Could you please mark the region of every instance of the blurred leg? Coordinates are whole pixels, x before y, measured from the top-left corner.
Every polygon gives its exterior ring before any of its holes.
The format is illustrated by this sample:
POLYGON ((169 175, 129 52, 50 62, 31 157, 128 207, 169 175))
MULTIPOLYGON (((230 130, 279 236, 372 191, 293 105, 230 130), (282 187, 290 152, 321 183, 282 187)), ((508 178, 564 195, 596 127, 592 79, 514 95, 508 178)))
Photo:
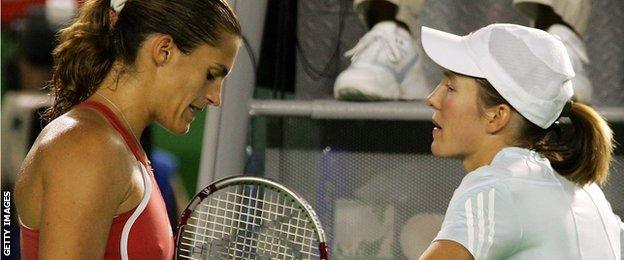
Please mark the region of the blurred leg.
POLYGON ((573 99, 586 103, 591 104, 593 96, 593 88, 587 71, 585 67, 590 63, 582 36, 585 30, 588 20, 590 4, 588 0, 514 0, 514 6, 530 19, 534 27, 548 32, 559 37, 566 47, 576 75, 572 80, 575 94, 573 99))
POLYGON ((574 28, 563 20, 559 15, 555 13, 552 7, 545 5, 537 4, 537 14, 535 18, 534 25, 535 28, 543 30, 548 30, 552 25, 556 24, 560 24, 565 26, 575 31, 575 32, 580 38, 580 34, 574 30, 574 28))
POLYGON ((404 21, 399 19, 400 15, 410 16, 411 21, 416 20, 417 12, 420 8, 422 0, 375 0, 359 1, 355 0, 354 8, 370 29, 360 40, 354 48, 345 54, 351 57, 351 65, 338 76, 334 85, 334 95, 337 99, 344 100, 374 101, 379 100, 410 100, 423 99, 430 92, 423 74, 422 68, 417 48, 417 44, 410 33, 410 27, 404 21))
POLYGON ((397 20, 397 16, 399 8, 397 4, 384 0, 370 0, 370 4, 366 12, 365 17, 366 23, 369 29, 371 29, 380 22, 387 21, 393 21, 406 30, 410 31, 409 27, 405 23, 401 21, 397 20))
POLYGON ((538 18, 541 19, 550 19, 547 17, 540 17, 545 14, 542 12, 551 12, 543 7, 549 7, 552 12, 558 16, 560 20, 564 22, 571 28, 580 35, 584 35, 590 14, 591 4, 590 0, 513 0, 514 6, 532 21, 535 27, 538 18))

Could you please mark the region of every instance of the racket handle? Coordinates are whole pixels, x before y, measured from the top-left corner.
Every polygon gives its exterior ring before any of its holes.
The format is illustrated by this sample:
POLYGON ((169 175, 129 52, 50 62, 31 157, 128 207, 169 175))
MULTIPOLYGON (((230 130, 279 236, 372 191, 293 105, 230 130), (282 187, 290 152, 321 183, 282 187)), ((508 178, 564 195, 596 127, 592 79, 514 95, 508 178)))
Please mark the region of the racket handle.
POLYGON ((325 242, 321 242, 319 245, 319 249, 320 257, 321 260, 329 260, 328 255, 328 248, 326 243, 325 242))

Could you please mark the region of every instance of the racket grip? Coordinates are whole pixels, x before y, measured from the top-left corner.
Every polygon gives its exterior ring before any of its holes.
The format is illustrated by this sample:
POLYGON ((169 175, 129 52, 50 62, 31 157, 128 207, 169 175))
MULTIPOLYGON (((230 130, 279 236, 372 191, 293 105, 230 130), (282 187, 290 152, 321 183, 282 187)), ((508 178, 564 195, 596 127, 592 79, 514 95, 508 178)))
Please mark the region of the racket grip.
POLYGON ((326 243, 325 242, 321 242, 319 245, 319 249, 320 259, 323 260, 329 260, 328 255, 328 248, 326 243))

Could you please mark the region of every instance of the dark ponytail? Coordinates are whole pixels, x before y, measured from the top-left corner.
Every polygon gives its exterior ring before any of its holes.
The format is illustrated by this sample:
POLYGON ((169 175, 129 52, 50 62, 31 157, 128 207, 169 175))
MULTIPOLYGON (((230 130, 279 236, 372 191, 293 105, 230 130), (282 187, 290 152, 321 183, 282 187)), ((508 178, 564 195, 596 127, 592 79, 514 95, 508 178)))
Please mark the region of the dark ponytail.
MULTIPOLYGON (((592 183, 604 184, 609 174, 609 168, 612 161, 614 145, 612 131, 608 124, 594 109, 587 105, 577 102, 570 104, 569 116, 570 124, 561 124, 557 122, 547 129, 543 129, 524 118, 523 124, 518 141, 518 145, 538 152, 548 159, 555 171, 569 180, 581 186, 592 183)), ((479 101, 485 107, 490 107, 499 104, 506 104, 511 106, 495 89, 486 79, 474 78, 481 87, 479 91, 479 101)))
MULTIPOLYGON (((110 6, 110 0, 89 0, 84 3, 76 20, 68 27, 59 32, 59 44, 53 52, 54 66, 52 80, 49 86, 54 96, 54 105, 44 113, 43 118, 46 123, 67 112, 71 107, 89 98, 107 76, 116 62, 124 66, 134 65, 140 47, 150 34, 158 33, 170 35, 182 53, 188 54, 200 45, 207 44, 217 48, 225 32, 242 38, 241 28, 236 16, 224 0, 127 0, 121 11, 115 13, 110 6)), ((122 67, 119 72, 127 72, 126 67, 122 67)))
POLYGON ((548 158, 554 170, 571 181, 581 186, 592 183, 604 184, 609 174, 609 167, 612 160, 614 145, 612 131, 607 122, 592 108, 587 105, 574 101, 571 105, 569 117, 571 125, 554 125, 548 129, 542 129, 526 120, 521 138, 527 148, 533 149, 548 158))
POLYGON ((86 1, 78 17, 70 26, 59 31, 59 44, 53 51, 54 64, 52 79, 48 86, 54 97, 54 104, 44 113, 43 117, 46 123, 66 112, 74 105, 86 100, 96 89, 111 69, 115 56, 112 50, 111 23, 109 15, 109 1, 105 0, 86 1))

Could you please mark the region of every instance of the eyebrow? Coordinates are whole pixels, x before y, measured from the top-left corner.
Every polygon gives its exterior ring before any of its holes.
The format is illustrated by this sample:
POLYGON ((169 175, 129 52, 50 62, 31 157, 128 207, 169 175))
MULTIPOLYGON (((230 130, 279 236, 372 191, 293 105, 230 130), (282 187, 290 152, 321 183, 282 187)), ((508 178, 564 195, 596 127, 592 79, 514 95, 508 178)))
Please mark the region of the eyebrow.
POLYGON ((453 72, 449 70, 445 70, 443 73, 446 77, 452 80, 456 78, 457 77, 456 73, 453 72))
MULTIPOLYGON (((213 76, 218 77, 226 77, 229 73, 230 72, 229 70, 225 65, 217 63, 216 66, 219 71, 213 76)), ((214 68, 213 66, 212 68, 214 68)))

